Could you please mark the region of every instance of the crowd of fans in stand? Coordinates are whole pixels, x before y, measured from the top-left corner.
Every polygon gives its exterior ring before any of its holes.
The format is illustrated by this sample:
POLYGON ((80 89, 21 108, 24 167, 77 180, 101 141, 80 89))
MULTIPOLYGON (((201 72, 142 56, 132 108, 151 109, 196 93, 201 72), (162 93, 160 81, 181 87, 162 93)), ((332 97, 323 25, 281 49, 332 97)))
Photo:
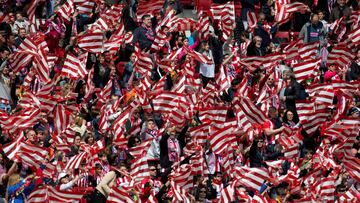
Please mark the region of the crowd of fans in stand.
MULTIPOLYGON (((68 127, 75 135, 71 144, 62 149, 54 135, 55 117, 55 110, 41 113, 41 117, 34 126, 10 133, 4 130, 0 131, 0 143, 3 149, 14 143, 19 145, 18 138, 23 133, 23 142, 30 146, 42 147, 48 152, 42 163, 30 165, 19 156, 8 157, 4 150, 0 155, 0 202, 25 202, 33 192, 45 187, 52 187, 61 192, 75 192, 84 194, 81 202, 104 202, 120 188, 125 194, 120 194, 126 202, 177 202, 218 202, 222 201, 247 202, 289 202, 317 202, 347 202, 340 199, 350 193, 356 196, 348 197, 348 202, 360 202, 359 169, 350 170, 343 160, 347 157, 360 166, 359 126, 360 108, 360 45, 347 49, 355 57, 348 61, 345 69, 337 64, 326 64, 326 56, 338 42, 338 33, 333 32, 331 24, 344 16, 342 23, 346 28, 343 39, 353 30, 354 19, 349 17, 359 11, 360 1, 353 0, 323 1, 299 1, 309 6, 308 12, 292 14, 290 21, 280 25, 275 22, 275 1, 241 0, 242 8, 235 20, 234 33, 227 39, 223 39, 221 30, 211 20, 210 36, 205 40, 199 38, 199 30, 171 32, 169 41, 158 51, 154 52, 151 48, 158 31, 157 24, 169 10, 174 10, 178 16, 183 16, 183 7, 179 0, 166 0, 159 16, 143 15, 140 23, 136 14, 137 1, 112 1, 96 0, 91 16, 76 10, 70 22, 65 22, 56 11, 67 1, 61 0, 38 1, 35 12, 37 18, 47 20, 38 29, 44 36, 49 54, 58 57, 51 69, 50 77, 53 82, 52 93, 60 105, 78 105, 78 111, 71 112, 71 122, 68 127), (252 125, 252 134, 245 132, 234 132, 236 141, 228 145, 230 160, 222 154, 215 153, 209 140, 199 144, 193 134, 195 128, 204 124, 196 107, 183 126, 176 126, 166 114, 136 106, 127 120, 124 135, 127 143, 125 147, 114 140, 112 131, 102 132, 99 126, 102 111, 111 109, 120 99, 120 105, 105 120, 110 127, 133 102, 144 75, 138 72, 136 67, 137 53, 134 46, 137 42, 143 53, 149 53, 153 59, 160 54, 163 58, 182 47, 199 52, 211 59, 213 64, 200 63, 183 52, 171 63, 175 68, 168 72, 155 64, 149 77, 153 88, 165 76, 163 91, 172 91, 177 84, 185 64, 190 63, 194 69, 194 78, 201 82, 199 87, 186 86, 185 90, 190 96, 212 85, 217 85, 221 68, 226 67, 227 74, 232 76, 231 87, 216 94, 213 106, 225 106, 227 110, 226 121, 239 118, 234 108, 236 100, 243 96, 239 91, 243 86, 242 82, 246 77, 248 92, 247 99, 263 111, 268 120, 261 125, 252 125), (121 19, 124 23, 126 32, 131 32, 133 36, 132 43, 122 44, 116 53, 105 51, 100 54, 89 53, 86 63, 86 70, 93 69, 93 78, 73 80, 60 74, 68 53, 79 56, 82 51, 77 45, 74 29, 82 33, 113 5, 124 4, 121 19), (287 149, 277 140, 286 128, 301 129, 303 124, 296 105, 298 101, 314 99, 319 95, 310 95, 306 88, 315 84, 330 84, 341 81, 356 89, 350 93, 343 89, 345 96, 336 91, 332 104, 325 107, 330 116, 311 135, 300 129, 301 139, 297 144, 298 155, 286 159, 287 149), (293 71, 292 64, 282 61, 277 64, 276 70, 280 75, 268 74, 262 66, 250 71, 243 65, 233 63, 235 58, 260 57, 283 52, 284 47, 297 39, 303 39, 304 43, 320 42, 317 55, 321 57, 318 74, 299 83, 293 71), (357 135, 349 149, 344 150, 342 158, 332 147, 339 146, 345 141, 324 134, 336 115, 341 105, 344 109, 341 118, 352 119, 351 135, 357 135), (229 163, 233 171, 257 168, 267 170, 270 175, 262 180, 261 187, 256 189, 237 181, 236 172, 227 171, 229 163), (332 177, 335 191, 331 193, 332 199, 324 199, 323 192, 310 197, 311 191, 322 191, 321 186, 312 188, 309 177, 316 170, 320 181, 332 177), (100 101, 95 93, 87 100, 86 95, 88 79, 100 93, 112 80, 111 97, 108 101, 100 101), (79 164, 78 168, 64 169, 69 159, 95 147, 101 148, 79 164), (145 156, 148 161, 145 170, 148 176, 135 181, 131 175, 137 168, 133 165, 145 156), (257 103, 261 90, 266 84, 272 91, 266 93, 266 98, 272 96, 267 106, 257 103), (256 28, 250 28, 247 12, 258 10, 256 28), (179 189, 179 177, 192 179, 185 189, 179 189), (326 158, 334 163, 329 167, 320 165, 324 160, 320 156, 330 153, 326 158), (192 159, 200 156, 202 170, 196 170, 192 159), (138 146, 145 147, 139 157, 129 152, 138 146), (50 176, 44 175, 48 164, 55 166, 55 172, 50 176), (293 186, 295 180, 303 181, 296 192, 293 186), (286 39, 278 37, 279 32, 291 33, 286 39), (277 89, 280 79, 285 85, 277 89), (346 100, 345 104, 341 104, 342 95, 346 100), (290 174, 295 175, 295 179, 288 179, 290 174), (248 43, 246 49, 239 45, 248 43), (194 173, 184 175, 189 170, 194 173), (274 166, 276 160, 281 164, 274 166), (228 194, 232 197, 226 200, 228 194)), ((8 62, 29 35, 31 25, 26 12, 33 1, 27 0, 0 0, 0 10, 7 19, 0 23, 0 115, 15 115, 24 107, 20 101, 27 91, 38 91, 44 84, 35 84, 25 87, 25 78, 33 67, 31 63, 16 73, 8 62)), ((108 30, 103 36, 109 39, 114 30, 108 30)), ((213 125, 208 119, 210 131, 207 135, 212 135, 213 125)), ((0 118, 0 125, 3 130, 5 121, 0 118)), ((155 98, 159 91, 148 98, 155 98)), ((20 127, 15 122, 13 129, 20 127)), ((227 3, 220 0, 213 3, 227 3)), ((218 87, 209 91, 218 91, 218 87)))

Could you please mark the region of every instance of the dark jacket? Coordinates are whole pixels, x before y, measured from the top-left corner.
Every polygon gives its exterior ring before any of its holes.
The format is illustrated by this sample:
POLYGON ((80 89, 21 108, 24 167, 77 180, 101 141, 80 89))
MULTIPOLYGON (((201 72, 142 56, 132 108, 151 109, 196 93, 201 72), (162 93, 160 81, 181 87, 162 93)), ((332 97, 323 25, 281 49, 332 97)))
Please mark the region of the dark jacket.
POLYGON ((257 48, 259 47, 256 47, 254 42, 251 42, 248 47, 247 50, 247 56, 262 56, 266 55, 266 51, 263 47, 257 48))
POLYGON ((100 75, 100 68, 101 64, 98 62, 96 62, 94 66, 94 74, 93 81, 94 83, 96 88, 102 88, 106 85, 110 78, 110 69, 108 67, 104 67, 105 69, 105 71, 103 75, 100 75))
POLYGON ((286 109, 296 112, 296 108, 295 103, 296 100, 303 100, 307 98, 305 97, 308 97, 307 93, 305 92, 305 88, 299 83, 295 80, 294 80, 290 82, 290 84, 285 90, 284 96, 286 96, 285 105, 286 103, 286 109))
POLYGON ((351 11, 350 7, 347 6, 341 7, 339 5, 335 7, 334 7, 331 12, 330 14, 329 21, 331 23, 344 16, 349 16, 351 15, 351 11))
POLYGON ((153 29, 146 29, 145 27, 141 26, 134 30, 133 37, 133 42, 135 45, 138 41, 141 50, 149 50, 156 36, 155 30, 153 29))
POLYGON ((346 73, 346 81, 358 80, 360 77, 360 65, 354 61, 350 64, 348 71, 346 73))

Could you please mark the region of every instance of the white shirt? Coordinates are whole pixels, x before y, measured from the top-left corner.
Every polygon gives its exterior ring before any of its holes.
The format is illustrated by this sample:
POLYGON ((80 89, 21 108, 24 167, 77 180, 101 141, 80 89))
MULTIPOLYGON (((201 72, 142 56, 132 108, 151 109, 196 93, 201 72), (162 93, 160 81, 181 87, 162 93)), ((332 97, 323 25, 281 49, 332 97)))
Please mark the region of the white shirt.
MULTIPOLYGON (((209 78, 214 78, 215 76, 215 65, 213 64, 207 64, 201 63, 200 66, 200 71, 199 71, 201 75, 202 75, 209 78)), ((213 59, 213 57, 211 52, 210 50, 207 52, 203 52, 204 55, 209 57, 209 58, 213 59)))

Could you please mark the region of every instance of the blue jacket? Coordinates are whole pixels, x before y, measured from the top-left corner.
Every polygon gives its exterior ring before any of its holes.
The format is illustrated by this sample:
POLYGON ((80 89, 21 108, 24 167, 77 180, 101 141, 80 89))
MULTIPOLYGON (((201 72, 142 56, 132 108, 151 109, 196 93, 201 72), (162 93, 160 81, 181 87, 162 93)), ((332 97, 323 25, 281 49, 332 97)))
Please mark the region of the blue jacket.
POLYGON ((24 201, 27 197, 32 191, 33 190, 35 185, 33 181, 32 183, 27 186, 26 186, 22 189, 18 189, 21 187, 25 184, 25 180, 21 180, 20 182, 14 185, 8 187, 8 189, 9 203, 23 203, 24 201))

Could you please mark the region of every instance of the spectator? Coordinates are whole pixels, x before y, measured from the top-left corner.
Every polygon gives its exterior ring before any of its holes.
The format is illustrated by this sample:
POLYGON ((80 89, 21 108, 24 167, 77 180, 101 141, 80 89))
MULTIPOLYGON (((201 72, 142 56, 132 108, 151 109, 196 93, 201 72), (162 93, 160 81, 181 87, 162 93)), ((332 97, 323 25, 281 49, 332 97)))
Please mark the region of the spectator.
MULTIPOLYGON (((202 77, 202 79, 204 87, 206 86, 209 81, 214 80, 215 74, 215 65, 213 64, 209 64, 201 63, 200 66, 200 71, 199 71, 202 77)), ((201 51, 199 51, 213 61, 213 55, 212 50, 210 50, 209 44, 205 42, 204 41, 201 45, 201 51)))
POLYGON ((25 32, 28 33, 29 31, 29 22, 23 17, 22 13, 18 12, 17 14, 16 12, 16 19, 13 26, 12 30, 13 34, 17 34, 19 33, 19 29, 21 28, 25 29, 25 32))
POLYGON ((321 21, 319 21, 319 17, 318 14, 312 14, 310 18, 310 22, 306 23, 302 28, 299 34, 299 37, 303 39, 305 43, 318 42, 319 40, 321 44, 324 44, 325 40, 324 42, 327 33, 325 28, 321 21))
POLYGON ((69 178, 71 177, 65 172, 61 172, 58 177, 59 185, 59 190, 65 190, 70 191, 77 181, 83 178, 83 176, 81 175, 76 176, 75 178, 70 181, 69 178))
POLYGON ((346 81, 351 81, 358 80, 360 77, 360 49, 358 49, 356 57, 353 61, 352 60, 348 69, 347 68, 346 77, 346 81))
POLYGON ((255 36, 252 41, 249 45, 247 49, 247 56, 264 56, 266 54, 266 50, 261 46, 262 42, 262 38, 259 36, 255 36))
POLYGON ((152 44, 156 36, 155 30, 151 27, 151 16, 146 14, 142 16, 142 25, 134 30, 133 37, 133 42, 134 44, 139 43, 140 49, 145 51, 150 50, 152 44))
POLYGON ((27 196, 29 196, 29 195, 34 188, 34 182, 33 180, 34 176, 32 175, 28 176, 24 179, 21 179, 20 175, 18 174, 12 174, 9 178, 8 182, 7 193, 8 198, 9 202, 17 203, 21 203, 25 201, 27 196))
POLYGON ((351 9, 346 5, 346 0, 337 0, 337 4, 331 11, 329 19, 329 22, 332 23, 338 19, 339 19, 344 16, 349 17, 351 13, 351 9))
POLYGON ((26 29, 24 28, 19 28, 18 31, 17 35, 18 34, 15 40, 15 46, 18 48, 23 41, 25 40, 26 36, 26 29))
POLYGON ((289 83, 285 90, 284 95, 281 99, 285 102, 286 109, 287 109, 293 112, 294 114, 294 122, 298 122, 298 118, 296 110, 295 101, 298 100, 303 100, 307 98, 308 96, 304 88, 301 84, 297 82, 294 74, 292 73, 290 73, 286 76, 285 81, 286 79, 289 83))

